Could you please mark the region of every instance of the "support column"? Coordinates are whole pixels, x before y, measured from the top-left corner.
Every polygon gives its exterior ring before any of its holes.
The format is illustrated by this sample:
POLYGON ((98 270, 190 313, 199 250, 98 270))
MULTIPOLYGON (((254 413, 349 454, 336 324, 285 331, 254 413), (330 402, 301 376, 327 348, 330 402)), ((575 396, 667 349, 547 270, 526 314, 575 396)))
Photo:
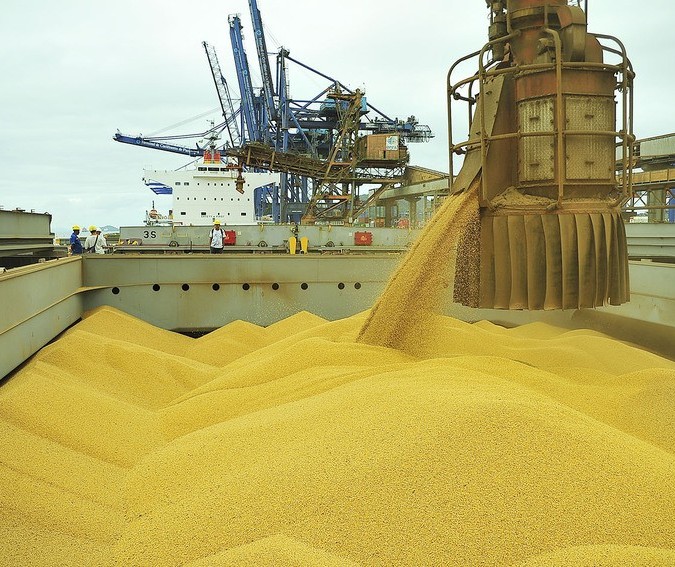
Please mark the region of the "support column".
POLYGON ((416 228, 419 223, 417 216, 417 206, 418 198, 411 198, 407 199, 409 206, 409 219, 411 228, 416 228))
POLYGON ((666 205, 665 193, 666 193, 665 187, 664 189, 658 189, 647 192, 647 205, 651 207, 660 207, 662 208, 649 209, 648 212, 648 218, 650 223, 660 223, 666 221, 666 210, 661 207, 666 205))

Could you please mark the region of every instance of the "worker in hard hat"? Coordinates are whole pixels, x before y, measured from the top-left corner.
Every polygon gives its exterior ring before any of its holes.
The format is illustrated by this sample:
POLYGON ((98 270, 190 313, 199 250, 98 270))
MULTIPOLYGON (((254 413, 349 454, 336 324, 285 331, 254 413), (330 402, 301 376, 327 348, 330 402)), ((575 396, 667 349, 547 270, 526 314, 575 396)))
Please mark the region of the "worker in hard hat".
POLYGON ((224 242, 224 231, 222 230, 220 220, 216 219, 212 228, 209 234, 210 244, 210 250, 211 254, 218 254, 223 252, 224 242))
POLYGON ((101 228, 95 227, 96 238, 94 248, 94 253, 99 254, 105 254, 107 246, 107 241, 102 233, 101 228))
POLYGON ((90 235, 85 239, 84 248, 84 253, 94 253, 94 249, 96 245, 97 241, 97 236, 96 231, 97 227, 94 225, 89 226, 90 235))
POLYGON ((100 229, 100 228, 91 225, 90 230, 91 234, 86 238, 84 248, 85 253, 105 254, 105 250, 107 246, 107 242, 100 229))
POLYGON ((83 249, 82 244, 79 237, 80 229, 79 225, 73 225, 73 232, 70 237, 69 245, 70 253, 73 255, 79 255, 83 253, 83 249))

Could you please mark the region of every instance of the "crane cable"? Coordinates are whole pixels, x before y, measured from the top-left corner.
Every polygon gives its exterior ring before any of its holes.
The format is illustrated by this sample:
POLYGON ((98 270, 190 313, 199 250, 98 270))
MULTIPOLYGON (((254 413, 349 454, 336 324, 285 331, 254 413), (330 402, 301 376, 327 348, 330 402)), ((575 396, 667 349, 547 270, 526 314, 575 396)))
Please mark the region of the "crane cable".
POLYGON ((157 136, 157 135, 173 129, 184 125, 199 119, 212 114, 217 111, 217 112, 221 112, 221 107, 217 107, 213 109, 200 114, 191 118, 186 119, 180 122, 164 128, 150 134, 146 137, 151 138, 157 136))

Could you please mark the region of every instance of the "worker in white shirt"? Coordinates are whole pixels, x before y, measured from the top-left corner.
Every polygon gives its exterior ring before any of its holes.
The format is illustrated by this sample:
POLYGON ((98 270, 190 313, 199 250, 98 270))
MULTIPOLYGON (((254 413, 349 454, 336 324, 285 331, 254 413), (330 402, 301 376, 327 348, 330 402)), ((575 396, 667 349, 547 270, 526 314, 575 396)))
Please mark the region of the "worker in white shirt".
POLYGON ((221 228, 220 224, 220 220, 215 219, 214 225, 210 232, 209 236, 210 240, 210 250, 211 254, 218 254, 223 252, 224 242, 224 232, 221 228))
POLYGON ((105 254, 105 251, 107 244, 106 240, 101 231, 99 227, 92 226, 90 229, 90 234, 85 241, 84 252, 88 253, 105 254))
POLYGON ((107 242, 100 228, 96 228, 96 238, 94 246, 94 252, 97 254, 105 254, 107 245, 107 242))
POLYGON ((84 248, 84 253, 95 253, 95 247, 97 240, 97 235, 96 233, 97 227, 92 224, 89 228, 90 235, 85 239, 84 248))

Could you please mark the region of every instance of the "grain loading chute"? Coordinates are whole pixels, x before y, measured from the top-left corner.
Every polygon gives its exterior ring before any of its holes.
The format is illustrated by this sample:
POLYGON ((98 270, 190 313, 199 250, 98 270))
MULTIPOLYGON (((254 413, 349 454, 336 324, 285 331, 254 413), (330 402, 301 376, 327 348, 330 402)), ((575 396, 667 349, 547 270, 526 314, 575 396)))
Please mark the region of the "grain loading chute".
POLYGON ((489 42, 481 49, 455 62, 448 73, 448 108, 451 192, 478 191, 480 208, 479 261, 460 258, 457 273, 473 269, 476 286, 455 285, 455 299, 465 305, 506 309, 568 309, 623 303, 629 300, 627 249, 620 207, 631 194, 632 122, 632 69, 623 46, 617 38, 587 32, 586 14, 579 5, 570 5, 564 0, 487 1, 490 12, 489 42), (460 100, 468 104, 470 129, 468 141, 453 142, 453 106, 460 100), (478 73, 453 84, 453 73, 459 64, 478 58, 478 73), (455 179, 451 154, 464 154, 463 166, 455 179), (617 185, 617 154, 622 183, 617 185))

